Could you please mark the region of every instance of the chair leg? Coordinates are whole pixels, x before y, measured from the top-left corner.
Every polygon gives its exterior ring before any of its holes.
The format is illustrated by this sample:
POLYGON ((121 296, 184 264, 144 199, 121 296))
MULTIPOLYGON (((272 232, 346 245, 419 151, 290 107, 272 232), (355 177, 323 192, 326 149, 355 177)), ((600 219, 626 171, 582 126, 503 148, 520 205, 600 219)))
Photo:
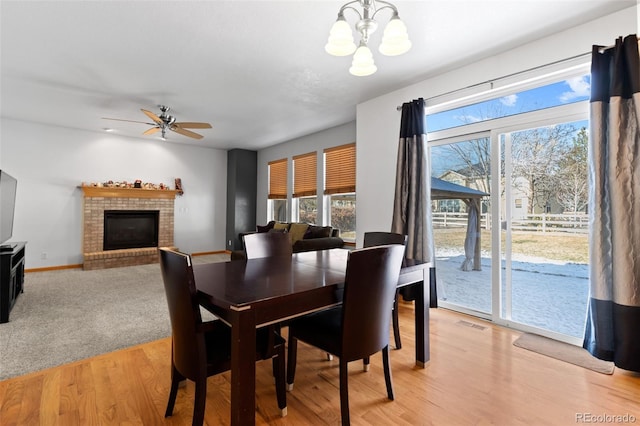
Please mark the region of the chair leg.
POLYGON ((395 345, 396 349, 401 349, 402 347, 399 326, 398 302, 399 294, 397 290, 394 300, 392 316, 392 320, 394 337, 395 345))
POLYGON ((205 405, 206 401, 207 385, 207 378, 205 373, 204 377, 200 377, 196 379, 195 386, 195 393, 194 408, 193 415, 192 426, 202 426, 204 421, 205 405))
POLYGON ((286 391, 285 384, 285 360, 284 345, 282 345, 277 348, 277 355, 273 359, 273 372, 275 376, 276 382, 276 390, 278 406, 280 408, 282 416, 283 417, 287 415, 286 391))
POLYGON ((392 380, 390 365, 389 354, 389 346, 387 345, 382 349, 383 361, 383 365, 386 385, 388 397, 389 400, 394 400, 394 394, 392 380))
POLYGON ((340 358, 339 375, 340 396, 341 414, 342 426, 348 426, 350 423, 349 407, 348 390, 348 362, 343 360, 343 358, 340 358))
POLYGON ((288 348, 287 371, 287 390, 291 391, 293 388, 297 359, 297 338, 291 336, 290 332, 288 342, 288 348))
POLYGON ((176 369, 172 361, 171 380, 171 384, 169 397, 165 413, 165 417, 169 417, 172 416, 174 406, 177 394, 179 384, 184 378, 176 369))
POLYGON ((368 372, 370 369, 370 357, 367 357, 363 358, 363 371, 368 372))

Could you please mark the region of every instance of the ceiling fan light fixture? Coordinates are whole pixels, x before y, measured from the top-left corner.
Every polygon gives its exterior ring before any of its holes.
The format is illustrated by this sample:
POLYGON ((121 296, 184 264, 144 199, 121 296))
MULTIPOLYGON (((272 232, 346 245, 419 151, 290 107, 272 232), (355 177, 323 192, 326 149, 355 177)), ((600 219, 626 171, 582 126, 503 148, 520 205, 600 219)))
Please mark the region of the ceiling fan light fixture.
POLYGON ((130 120, 103 117, 103 119, 130 122, 152 125, 152 127, 143 132, 143 135, 151 135, 160 131, 162 140, 166 140, 166 131, 169 130, 191 138, 200 140, 204 137, 197 133, 187 129, 193 128, 198 129, 208 129, 212 128, 211 124, 202 122, 178 122, 175 116, 166 114, 170 109, 169 107, 162 105, 158 105, 161 111, 160 115, 144 109, 140 109, 148 118, 152 120, 153 123, 130 120))

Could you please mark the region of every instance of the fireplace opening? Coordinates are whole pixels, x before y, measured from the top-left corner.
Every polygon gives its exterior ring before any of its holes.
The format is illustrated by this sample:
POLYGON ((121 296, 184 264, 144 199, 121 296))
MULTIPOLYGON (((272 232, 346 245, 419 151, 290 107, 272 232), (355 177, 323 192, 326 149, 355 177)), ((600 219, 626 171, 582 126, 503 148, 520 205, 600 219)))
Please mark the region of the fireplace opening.
POLYGON ((104 210, 104 234, 103 251, 112 250, 133 248, 158 247, 159 215, 159 210, 104 210))

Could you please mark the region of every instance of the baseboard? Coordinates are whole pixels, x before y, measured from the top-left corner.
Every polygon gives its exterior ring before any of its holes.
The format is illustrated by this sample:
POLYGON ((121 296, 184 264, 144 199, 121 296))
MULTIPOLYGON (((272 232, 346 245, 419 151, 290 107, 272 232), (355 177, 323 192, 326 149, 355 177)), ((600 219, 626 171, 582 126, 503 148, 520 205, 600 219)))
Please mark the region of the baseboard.
POLYGON ((199 256, 209 255, 222 254, 229 254, 232 252, 228 250, 217 250, 219 251, 200 252, 191 254, 192 257, 199 256))
POLYGON ((73 264, 69 265, 65 265, 53 266, 37 268, 33 268, 25 269, 25 273, 38 272, 42 272, 59 270, 72 269, 82 268, 84 266, 81 264, 73 264))
MULTIPOLYGON (((53 271, 57 270, 76 269, 84 267, 82 264, 71 264, 69 265, 62 265, 45 267, 25 269, 25 273, 40 272, 53 271)), ((219 251, 200 252, 190 254, 193 256, 200 256, 220 254, 229 254, 232 252, 228 250, 217 250, 219 251)))

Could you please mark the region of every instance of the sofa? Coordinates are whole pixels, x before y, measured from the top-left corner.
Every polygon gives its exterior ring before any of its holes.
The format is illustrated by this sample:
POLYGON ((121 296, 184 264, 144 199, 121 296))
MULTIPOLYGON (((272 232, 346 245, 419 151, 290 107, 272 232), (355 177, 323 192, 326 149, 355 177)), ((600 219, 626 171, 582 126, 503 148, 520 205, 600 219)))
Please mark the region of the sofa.
MULTIPOLYGON (((255 231, 241 233, 239 237, 242 242, 244 235, 256 232, 283 232, 290 234, 292 245, 292 250, 294 253, 301 252, 321 250, 343 247, 344 242, 340 235, 340 230, 329 226, 321 226, 305 223, 296 223, 272 221, 263 226, 257 226, 255 231)), ((231 252, 231 260, 245 259, 246 257, 244 250, 236 250, 231 252)))

